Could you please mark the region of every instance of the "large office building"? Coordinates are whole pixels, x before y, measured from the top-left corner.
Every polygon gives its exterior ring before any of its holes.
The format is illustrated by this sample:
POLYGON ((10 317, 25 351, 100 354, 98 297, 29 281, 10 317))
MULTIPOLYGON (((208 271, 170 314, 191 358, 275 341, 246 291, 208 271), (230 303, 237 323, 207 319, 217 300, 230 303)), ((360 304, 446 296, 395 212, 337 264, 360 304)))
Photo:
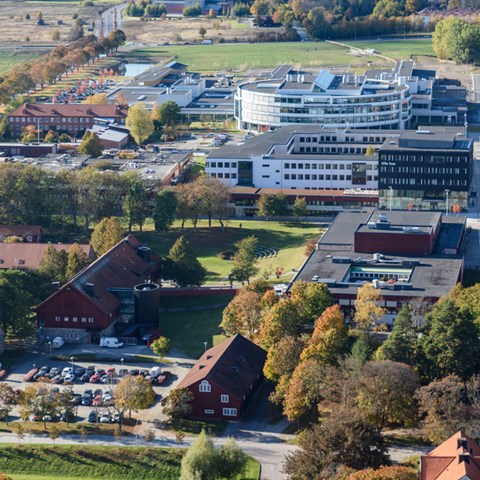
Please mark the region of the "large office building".
POLYGON ((347 316, 352 314, 358 288, 370 281, 381 294, 381 304, 388 313, 386 320, 390 320, 404 304, 416 299, 428 304, 436 302, 442 296, 447 295, 457 282, 462 280, 464 265, 463 255, 466 219, 462 216, 445 216, 438 212, 417 212, 399 211, 385 212, 377 211, 362 213, 341 212, 318 242, 315 250, 299 271, 294 281, 302 280, 327 284, 334 299, 341 307, 347 316))
POLYGON ((470 187, 473 174, 473 142, 457 130, 433 130, 404 131, 398 138, 387 139, 378 151, 379 173, 379 204, 385 208, 404 209, 450 210, 454 208, 468 209, 470 187))
POLYGON ((401 61, 391 70, 384 69, 367 71, 365 75, 335 74, 325 69, 315 73, 295 70, 287 64, 277 68, 268 77, 246 82, 238 87, 235 96, 235 116, 239 128, 246 130, 268 130, 291 124, 317 124, 329 127, 373 129, 403 129, 416 124, 450 125, 463 124, 466 118, 466 89, 458 83, 436 78, 436 71, 416 69, 413 61, 401 61))

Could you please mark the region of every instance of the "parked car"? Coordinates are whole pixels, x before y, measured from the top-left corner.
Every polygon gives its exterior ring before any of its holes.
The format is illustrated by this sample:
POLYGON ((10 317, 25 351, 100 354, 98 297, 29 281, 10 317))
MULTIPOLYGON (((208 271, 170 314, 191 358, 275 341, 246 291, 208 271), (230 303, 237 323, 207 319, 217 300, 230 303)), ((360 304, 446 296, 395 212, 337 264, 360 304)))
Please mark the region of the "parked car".
POLYGON ((100 423, 111 423, 111 417, 109 413, 107 412, 105 412, 100 418, 100 423))
POLYGON ((128 369, 123 368, 121 369, 120 369, 118 373, 119 377, 123 377, 129 374, 128 369))
POLYGON ((59 373, 52 378, 52 382, 55 384, 63 384, 64 382, 64 377, 62 377, 59 373))
POLYGON ((61 337, 55 337, 52 341, 51 346, 56 349, 61 348, 65 343, 64 339, 61 337))
POLYGON ((91 411, 88 416, 87 419, 88 421, 93 423, 97 422, 97 415, 96 411, 91 411))
POLYGON ((161 336, 161 332, 157 329, 152 329, 150 330, 149 330, 143 335, 142 340, 148 346, 150 346, 152 342, 159 338, 161 336))
POLYGON ((60 369, 57 367, 53 367, 51 368, 49 373, 54 376, 60 374, 60 369))
POLYGON ((81 404, 85 406, 90 406, 92 403, 92 394, 88 392, 85 392, 82 397, 81 404))
POLYGON ((101 395, 98 395, 93 398, 92 405, 98 407, 103 405, 103 399, 101 395))
POLYGON ((106 375, 104 374, 106 373, 104 369, 98 368, 100 369, 97 369, 95 373, 100 376, 106 375))
POLYGON ((72 399, 72 403, 75 405, 80 405, 82 402, 82 395, 77 393, 74 393, 72 399))
POLYGON ((34 381, 34 376, 38 373, 38 369, 37 368, 33 368, 23 377, 23 381, 26 382, 30 382, 34 381))
POLYGON ((74 420, 75 416, 72 411, 68 410, 61 414, 60 419, 61 422, 70 422, 74 420))
POLYGON ((64 383, 70 383, 70 384, 74 382, 75 378, 74 374, 72 373, 70 373, 64 376, 64 383))
POLYGON ((93 375, 95 372, 95 367, 93 366, 88 366, 85 373, 87 373, 91 375, 93 375))
POLYGON ((94 397, 98 395, 102 396, 103 394, 103 393, 102 389, 99 388, 97 389, 93 392, 93 395, 94 397))
POLYGON ((130 369, 129 372, 130 375, 135 376, 139 375, 139 369, 130 369))
POLYGON ((73 368, 71 367, 64 367, 61 374, 63 376, 69 375, 73 375, 74 373, 73 368))
POLYGON ((170 377, 171 376, 171 372, 167 371, 163 371, 161 375, 160 375, 156 378, 156 382, 158 385, 162 385, 165 384, 170 377))
POLYGON ((86 369, 82 367, 77 367, 75 370, 74 375, 78 377, 82 377, 86 372, 86 369))
POLYGON ((97 374, 95 374, 89 379, 89 383, 99 383, 101 379, 101 376, 97 374))
POLYGON ((111 423, 119 423, 120 419, 120 414, 116 413, 111 417, 111 423))
POLYGON ((104 337, 100 339, 100 347, 115 348, 119 348, 123 347, 123 343, 118 340, 118 338, 114 337, 104 337))

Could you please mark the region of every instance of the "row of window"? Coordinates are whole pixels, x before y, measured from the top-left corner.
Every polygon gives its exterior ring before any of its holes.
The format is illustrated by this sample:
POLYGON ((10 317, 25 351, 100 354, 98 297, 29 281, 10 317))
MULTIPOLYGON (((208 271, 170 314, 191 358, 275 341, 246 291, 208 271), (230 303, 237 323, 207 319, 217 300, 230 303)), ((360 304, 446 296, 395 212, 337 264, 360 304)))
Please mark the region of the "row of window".
POLYGON ((468 163, 468 156, 436 155, 418 155, 396 154, 381 154, 380 161, 395 161, 414 162, 437 163, 468 163))
MULTIPOLYGON (((64 322, 69 322, 70 320, 74 323, 80 322, 79 321, 79 317, 74 317, 64 316, 63 319, 64 322)), ((81 317, 81 323, 87 323, 87 317, 81 317)), ((88 323, 92 323, 94 322, 94 318, 92 317, 88 317, 88 323)), ((61 317, 60 316, 56 316, 55 319, 55 321, 59 322, 61 321, 61 317)))
POLYGON ((12 117, 12 120, 17 123, 35 123, 39 122, 41 123, 45 122, 78 123, 92 123, 93 119, 91 118, 83 118, 73 117, 75 118, 69 117, 46 117, 45 119, 41 118, 21 117, 12 117))
MULTIPOLYGON (((284 163, 284 169, 307 169, 305 170, 311 169, 316 170, 314 169, 324 170, 322 169, 331 170, 352 170, 352 163, 343 163, 337 164, 335 163, 331 164, 327 163, 328 164, 292 163, 284 163)), ((355 164, 358 165, 366 165, 366 170, 378 170, 378 164, 371 165, 373 164, 355 164)))
POLYGON ((222 178, 228 179, 233 178, 231 179, 235 179, 237 178, 237 174, 235 173, 230 173, 232 174, 226 173, 209 173, 209 176, 213 178, 217 178, 224 179, 222 178))
POLYGON ((217 168, 237 168, 237 163, 235 162, 207 162, 206 165, 207 169, 208 167, 217 168))
MULTIPOLYGON (((311 174, 284 174, 284 179, 287 180, 341 180, 339 181, 348 180, 348 181, 352 180, 352 175, 325 175, 321 174, 319 175, 315 174, 309 175, 311 174)), ((367 176, 367 181, 378 181, 378 176, 367 176)))
MULTIPOLYGON (((237 409, 235 408, 223 408, 223 416, 237 416, 237 409)), ((216 412, 212 409, 206 409, 204 410, 205 414, 212 414, 212 415, 216 412)))
POLYGON ((428 174, 453 174, 457 175, 462 174, 467 175, 468 173, 467 168, 455 168, 433 167, 414 166, 408 167, 397 167, 381 165, 380 170, 383 173, 387 173, 428 174))
POLYGON ((451 179, 441 179, 419 178, 396 178, 398 177, 390 178, 385 178, 381 180, 384 185, 410 185, 433 186, 440 186, 444 187, 455 186, 467 186, 467 180, 451 179))

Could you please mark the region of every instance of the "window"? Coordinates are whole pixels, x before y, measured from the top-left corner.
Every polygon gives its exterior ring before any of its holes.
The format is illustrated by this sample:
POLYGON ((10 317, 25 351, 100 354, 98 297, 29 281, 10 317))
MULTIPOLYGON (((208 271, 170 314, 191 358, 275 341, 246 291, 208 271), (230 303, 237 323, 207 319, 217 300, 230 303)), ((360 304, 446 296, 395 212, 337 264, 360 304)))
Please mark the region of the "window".
POLYGON ((235 408, 223 408, 223 415, 226 416, 237 416, 237 409, 235 408))
POLYGON ((211 386, 207 380, 204 380, 200 383, 199 387, 199 391, 202 392, 211 392, 211 386))
POLYGON ((73 317, 72 320, 74 322, 78 322, 78 317, 73 317))
POLYGON ((69 321, 69 317, 67 316, 65 316, 64 319, 65 322, 68 322, 69 321))
POLYGON ((86 317, 82 317, 81 319, 82 323, 86 323, 87 319, 86 317))
POLYGON ((61 320, 60 316, 56 316, 55 319, 55 321, 60 321, 61 320))
POLYGON ((89 317, 88 320, 89 323, 93 323, 94 319, 91 317, 89 317))
POLYGON ((204 412, 206 414, 214 414, 214 410, 212 409, 205 409, 204 412))
POLYGON ((228 403, 229 401, 229 395, 222 394, 221 397, 221 403, 228 403))

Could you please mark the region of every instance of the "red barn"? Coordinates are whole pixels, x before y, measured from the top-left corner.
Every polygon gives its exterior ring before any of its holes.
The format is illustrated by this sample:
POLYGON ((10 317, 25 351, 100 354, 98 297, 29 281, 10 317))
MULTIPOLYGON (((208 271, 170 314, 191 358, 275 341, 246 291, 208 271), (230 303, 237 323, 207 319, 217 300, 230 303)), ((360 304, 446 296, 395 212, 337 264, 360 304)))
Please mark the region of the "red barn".
POLYGON ((193 409, 190 416, 193 418, 212 419, 239 420, 247 406, 249 401, 263 377, 263 367, 266 360, 266 352, 261 348, 241 335, 237 334, 205 352, 195 365, 181 382, 177 388, 187 388, 193 393, 194 397, 192 404, 193 409))
POLYGON ((113 334, 117 320, 126 323, 133 320, 134 314, 131 310, 134 286, 158 278, 160 258, 154 255, 132 235, 129 235, 70 280, 36 308, 39 336, 44 339, 60 336, 70 343, 87 343, 98 341, 101 335, 108 336, 113 334))

